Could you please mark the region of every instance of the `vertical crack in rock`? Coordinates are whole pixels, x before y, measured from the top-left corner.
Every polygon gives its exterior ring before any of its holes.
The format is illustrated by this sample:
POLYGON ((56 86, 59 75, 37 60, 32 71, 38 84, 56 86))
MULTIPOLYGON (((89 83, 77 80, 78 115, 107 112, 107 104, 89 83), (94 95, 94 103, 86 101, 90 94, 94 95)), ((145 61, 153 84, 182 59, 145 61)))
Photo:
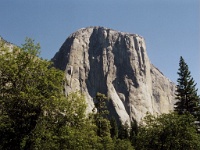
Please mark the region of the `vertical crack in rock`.
MULTIPOLYGON (((101 36, 97 36, 99 35, 99 31, 98 29, 94 29, 93 32, 90 37, 89 42, 89 48, 88 52, 89 56, 89 61, 90 69, 88 75, 88 79, 86 79, 87 88, 90 96, 93 97, 95 97, 97 92, 104 93, 102 94, 107 94, 106 80, 106 76, 104 74, 103 61, 103 54, 102 47, 104 45, 100 42, 102 41, 101 36)), ((100 35, 102 35, 101 33, 100 35)))

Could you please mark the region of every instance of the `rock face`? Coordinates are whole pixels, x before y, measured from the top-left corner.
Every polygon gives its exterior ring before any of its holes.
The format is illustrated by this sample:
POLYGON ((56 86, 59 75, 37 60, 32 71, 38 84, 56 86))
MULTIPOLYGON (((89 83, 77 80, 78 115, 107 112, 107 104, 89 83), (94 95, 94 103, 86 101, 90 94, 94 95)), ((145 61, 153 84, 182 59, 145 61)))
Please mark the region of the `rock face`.
POLYGON ((147 112, 154 114, 167 113, 173 109, 175 84, 174 84, 168 79, 156 68, 151 64, 147 55, 144 38, 136 34, 131 34, 115 31, 114 30, 101 27, 90 27, 81 29, 69 36, 60 49, 52 59, 56 67, 65 71, 67 81, 65 86, 66 90, 66 94, 78 90, 84 93, 86 97, 88 105, 88 111, 91 112, 94 107, 94 102, 93 98, 95 97, 97 92, 105 94, 110 98, 109 107, 110 114, 123 123, 128 122, 129 124, 131 120, 136 119, 139 123, 147 112))
POLYGON ((0 36, 0 44, 3 44, 3 47, 5 47, 9 49, 9 51, 12 51, 14 47, 15 47, 17 46, 13 44, 9 42, 8 42, 5 40, 0 36))

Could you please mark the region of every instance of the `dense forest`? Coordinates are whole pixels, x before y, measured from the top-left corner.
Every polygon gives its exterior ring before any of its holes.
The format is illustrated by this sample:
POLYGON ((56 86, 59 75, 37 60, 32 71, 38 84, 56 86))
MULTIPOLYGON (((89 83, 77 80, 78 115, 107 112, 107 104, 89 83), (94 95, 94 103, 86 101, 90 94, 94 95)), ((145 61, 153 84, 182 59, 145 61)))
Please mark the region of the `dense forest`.
POLYGON ((168 114, 162 114, 157 116, 153 116, 148 113, 142 122, 138 123, 133 120, 131 125, 125 124, 117 124, 115 118, 109 116, 109 111, 106 105, 110 98, 98 92, 95 98, 96 101, 95 106, 96 111, 90 114, 86 114, 87 105, 83 94, 79 92, 72 93, 66 96, 64 86, 65 83, 64 72, 53 67, 51 62, 40 58, 40 45, 34 43, 32 39, 27 38, 24 44, 20 47, 14 47, 12 50, 5 46, 5 41, 0 41, 0 48, 0 149, 5 150, 135 150, 188 150, 200 150, 200 144, 199 124, 200 116, 200 99, 197 93, 196 85, 192 77, 188 66, 182 57, 180 58, 177 83, 176 98, 177 102, 174 107, 175 111, 168 114))

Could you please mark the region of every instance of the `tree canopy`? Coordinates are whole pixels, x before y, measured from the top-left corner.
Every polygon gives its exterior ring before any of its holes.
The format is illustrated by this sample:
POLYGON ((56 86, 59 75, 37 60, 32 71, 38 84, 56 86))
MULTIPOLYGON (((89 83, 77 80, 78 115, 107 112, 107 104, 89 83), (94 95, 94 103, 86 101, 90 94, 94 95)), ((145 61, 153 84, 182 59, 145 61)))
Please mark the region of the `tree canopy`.
POLYGON ((143 125, 140 125, 137 136, 135 147, 136 145, 136 150, 167 150, 171 149, 174 150, 196 150, 200 149, 200 138, 197 132, 196 128, 194 124, 194 117, 190 114, 179 115, 176 113, 172 113, 168 114, 163 114, 157 117, 151 115, 147 115, 144 120, 145 121, 143 125))
POLYGON ((86 103, 83 95, 79 93, 72 93, 66 97, 63 90, 64 76, 63 72, 52 67, 51 62, 42 59, 38 57, 40 48, 39 44, 34 44, 33 40, 27 38, 25 44, 23 44, 21 48, 15 46, 12 50, 7 48, 3 42, 0 43, 0 111, 0 149, 14 149, 18 150, 23 149, 75 149, 78 147, 82 147, 82 149, 92 149, 97 142, 93 145, 92 142, 98 139, 95 133, 95 126, 86 119, 85 115, 86 103))
POLYGON ((15 47, 12 49, 6 47, 4 42, 0 40, 0 149, 9 150, 13 149, 18 150, 36 150, 40 149, 47 150, 68 150, 66 149, 75 150, 94 150, 133 150, 135 148, 139 150, 168 149, 178 149, 193 150, 200 149, 199 141, 200 141, 194 122, 199 114, 199 98, 193 79, 190 74, 188 67, 183 58, 181 57, 179 65, 179 76, 176 94, 177 103, 175 109, 178 113, 163 114, 157 117, 151 115, 147 115, 143 123, 139 127, 137 122, 133 120, 130 128, 128 124, 119 125, 113 117, 109 120, 109 112, 106 104, 109 99, 105 94, 97 93, 95 99, 95 106, 96 112, 86 116, 86 110, 87 106, 84 95, 79 92, 70 93, 66 96, 64 86, 65 83, 63 71, 55 69, 50 61, 39 58, 40 49, 40 45, 34 43, 34 40, 27 38, 25 43, 21 47, 15 47))
POLYGON ((21 48, 15 47, 11 50, 3 45, 5 44, 1 42, 0 69, 0 92, 1 120, 1 132, 3 132, 5 125, 9 131, 0 140, 4 142, 3 146, 7 145, 14 149, 19 149, 23 147, 26 149, 29 145, 29 136, 35 128, 38 120, 44 113, 48 111, 49 105, 53 99, 60 97, 60 94, 62 90, 63 76, 63 72, 51 67, 51 63, 42 59, 38 58, 40 48, 39 44, 35 45, 33 40, 27 38, 25 44, 23 44, 21 48))
POLYGON ((133 149, 130 142, 117 139, 116 134, 114 139, 111 138, 111 129, 110 122, 107 117, 108 113, 106 106, 107 97, 103 94, 97 93, 96 100, 97 101, 96 105, 97 113, 92 114, 93 117, 87 117, 85 113, 87 105, 86 106, 85 97, 79 92, 71 93, 66 96, 64 86, 64 75, 63 71, 58 70, 52 67, 52 63, 39 57, 39 52, 40 48, 39 44, 35 44, 34 40, 27 38, 25 44, 23 44, 21 48, 17 46, 10 50, 2 41, 0 44, 0 120, 0 149, 11 150, 11 149, 20 150, 36 150, 41 149, 46 150, 53 149, 51 150, 69 149, 71 150, 84 149, 112 150, 120 148, 113 146, 118 145, 122 149, 133 149))

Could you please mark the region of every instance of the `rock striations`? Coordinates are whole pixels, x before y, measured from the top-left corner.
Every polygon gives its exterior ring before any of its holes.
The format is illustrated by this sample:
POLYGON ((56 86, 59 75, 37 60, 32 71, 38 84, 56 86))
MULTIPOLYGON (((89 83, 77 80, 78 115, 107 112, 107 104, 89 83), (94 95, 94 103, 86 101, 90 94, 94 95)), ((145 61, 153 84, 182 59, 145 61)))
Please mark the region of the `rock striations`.
POLYGON ((166 113, 173 109, 175 84, 168 79, 156 68, 151 64, 147 54, 144 38, 136 34, 131 34, 117 31, 101 27, 89 27, 81 29, 69 36, 52 60, 57 68, 65 70, 66 78, 66 83, 65 88, 67 94, 74 91, 80 91, 84 93, 86 97, 88 105, 88 111, 91 112, 94 107, 94 98, 97 92, 106 94, 111 99, 108 105, 110 113, 122 123, 129 122, 134 119, 140 122, 147 112, 154 114, 166 113))

